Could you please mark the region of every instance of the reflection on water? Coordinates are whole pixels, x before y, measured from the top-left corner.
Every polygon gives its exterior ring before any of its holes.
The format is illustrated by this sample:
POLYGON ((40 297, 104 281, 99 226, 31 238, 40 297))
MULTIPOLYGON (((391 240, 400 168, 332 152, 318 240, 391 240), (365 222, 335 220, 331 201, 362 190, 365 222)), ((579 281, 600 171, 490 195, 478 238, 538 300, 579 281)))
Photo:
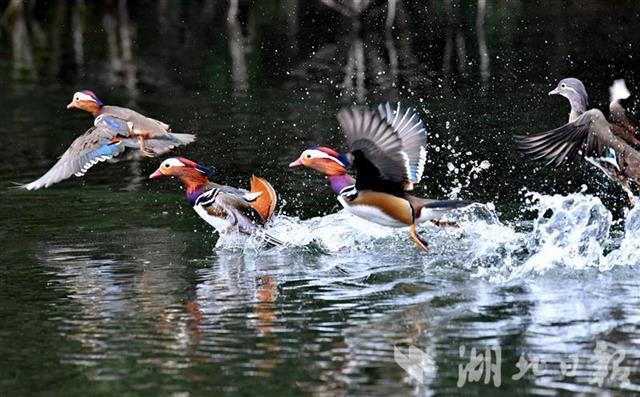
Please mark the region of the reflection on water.
MULTIPOLYGON (((599 368, 587 365, 597 341, 609 341, 625 351, 623 367, 629 370, 631 384, 608 383, 612 395, 637 390, 639 350, 636 345, 640 301, 634 276, 638 268, 617 265, 599 273, 597 261, 588 266, 572 257, 590 258, 591 237, 609 239, 602 231, 612 222, 610 214, 593 215, 599 201, 579 194, 571 199, 541 195, 536 202, 539 214, 556 213, 553 218, 541 217, 528 226, 501 223, 489 207, 472 208, 457 217, 461 230, 424 230, 434 248, 426 256, 411 246, 405 230, 370 229, 364 221, 343 213, 306 221, 282 218, 271 228, 293 242, 301 234, 302 247, 262 251, 218 248, 212 256, 204 256, 188 246, 193 231, 179 227, 151 226, 100 231, 100 240, 70 231, 37 238, 32 257, 22 266, 3 269, 13 281, 39 274, 48 281, 40 287, 52 294, 42 315, 55 339, 53 359, 64 368, 84 368, 82 379, 109 384, 116 390, 141 387, 150 390, 198 393, 221 389, 231 394, 249 393, 267 382, 269 396, 286 393, 384 395, 449 393, 456 390, 458 364, 465 365, 458 347, 483 349, 502 345, 502 385, 510 389, 560 391, 581 390, 588 394, 600 394, 592 381, 599 368), (394 348, 419 347, 435 365, 434 373, 418 384, 394 362, 394 348), (510 378, 522 353, 546 362, 541 374, 517 381, 510 378), (559 363, 580 356, 581 368, 571 379, 564 376, 559 363), (532 259, 561 249, 565 260, 551 264, 532 259), (574 229, 559 241, 558 227, 574 229)), ((493 387, 470 382, 463 389, 473 394, 493 387)), ((10 329, 20 330, 27 310, 9 322, 10 329)), ((609 242, 619 247, 606 257, 628 248, 615 238, 609 242)), ((141 213, 131 220, 139 225, 144 217, 141 213)), ((636 209, 628 217, 635 225, 636 209)), ((637 236, 626 235, 623 240, 637 240, 637 236)))
POLYGON ((186 204, 173 183, 148 185, 146 177, 158 165, 156 160, 100 165, 85 177, 39 192, 0 191, 0 358, 0 394, 135 395, 363 395, 627 395, 640 392, 638 249, 639 209, 626 210, 620 189, 579 163, 557 172, 541 169, 510 152, 510 135, 545 128, 566 119, 567 108, 545 95, 558 78, 573 74, 586 82, 594 105, 606 104, 606 88, 613 78, 625 77, 633 92, 639 91, 634 55, 640 36, 633 29, 640 7, 632 2, 567 1, 553 8, 542 2, 297 0, 158 2, 21 1, 4 1, 0 40, 0 109, 3 115, 0 178, 3 186, 40 175, 90 122, 84 114, 63 111, 70 94, 80 88, 92 88, 111 103, 129 106, 171 123, 174 131, 198 133, 199 140, 180 154, 214 167, 220 182, 240 186, 255 172, 276 185, 284 207, 269 231, 290 244, 284 249, 263 250, 254 242, 219 241, 186 204), (442 230, 426 225, 422 231, 432 245, 428 255, 416 251, 405 230, 379 228, 339 210, 324 178, 308 172, 290 172, 286 166, 304 148, 318 143, 344 149, 334 116, 341 106, 400 98, 417 107, 430 126, 428 173, 416 194, 436 197, 455 196, 481 202, 454 216, 461 228, 442 230), (458 366, 468 363, 459 348, 482 350, 502 346, 502 386, 497 389, 481 380, 458 388, 458 366), (629 370, 629 383, 592 381, 599 368, 589 361, 599 340, 626 352, 620 367, 629 370), (421 384, 394 362, 394 347, 404 351, 417 346, 435 366, 421 384), (522 354, 547 362, 541 373, 513 380, 522 354), (565 377, 560 364, 579 356, 581 365, 573 375, 565 377))

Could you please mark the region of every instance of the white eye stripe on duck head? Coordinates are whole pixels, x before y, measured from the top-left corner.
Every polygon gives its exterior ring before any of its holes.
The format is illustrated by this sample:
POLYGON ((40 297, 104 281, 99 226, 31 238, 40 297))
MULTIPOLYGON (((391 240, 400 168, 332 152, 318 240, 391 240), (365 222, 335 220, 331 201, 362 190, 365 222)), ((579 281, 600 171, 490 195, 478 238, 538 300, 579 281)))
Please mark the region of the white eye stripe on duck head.
POLYGON ((86 101, 97 102, 94 98, 89 95, 79 91, 74 94, 74 101, 78 102, 81 101, 86 101))
POLYGON ((173 167, 183 167, 186 165, 179 160, 175 158, 171 158, 164 161, 161 166, 162 168, 167 169, 173 167))
POLYGON ((303 157, 308 160, 315 159, 328 159, 333 161, 344 167, 345 166, 341 161, 334 157, 320 150, 314 149, 308 149, 310 150, 306 150, 303 154, 303 157))
POLYGON ((580 92, 579 92, 573 87, 564 83, 560 83, 556 89, 555 88, 554 93, 561 95, 569 99, 571 95, 574 94, 578 96, 581 96, 580 92))

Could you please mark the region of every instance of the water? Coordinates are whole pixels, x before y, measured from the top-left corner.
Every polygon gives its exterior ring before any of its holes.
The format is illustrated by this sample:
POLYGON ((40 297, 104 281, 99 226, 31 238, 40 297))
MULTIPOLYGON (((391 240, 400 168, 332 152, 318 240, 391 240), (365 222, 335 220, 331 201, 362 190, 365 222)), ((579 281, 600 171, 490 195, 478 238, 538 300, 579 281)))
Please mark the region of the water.
POLYGON ((374 5, 364 18, 361 35, 353 34, 352 22, 318 2, 280 1, 240 3, 237 23, 228 23, 226 2, 140 2, 109 5, 55 1, 28 8, 3 25, 0 35, 0 134, 4 140, 0 148, 0 395, 146 395, 153 396, 246 395, 428 395, 548 395, 624 396, 640 394, 640 300, 638 270, 640 208, 626 209, 626 195, 586 164, 571 164, 558 171, 541 168, 511 151, 511 135, 549 128, 565 121, 569 107, 563 99, 545 95, 560 78, 570 75, 584 79, 593 106, 606 106, 608 84, 623 76, 632 92, 640 92, 636 63, 640 35, 634 29, 640 8, 635 2, 570 1, 551 7, 546 2, 487 2, 484 18, 477 19, 479 2, 400 2, 391 40, 384 30, 385 7, 374 5), (70 180, 40 192, 10 190, 11 182, 26 182, 42 174, 91 121, 87 114, 64 110, 74 90, 92 87, 105 102, 130 106, 171 123, 176 131, 198 133, 199 141, 178 153, 213 167, 220 182, 245 187, 252 172, 271 180, 281 196, 279 215, 268 231, 289 243, 285 248, 266 250, 256 241, 221 240, 186 204, 176 181, 147 181, 160 159, 96 166, 83 178, 70 180), (322 176, 286 167, 306 147, 319 143, 344 149, 334 114, 345 105, 401 99, 417 107, 431 128, 427 176, 416 192, 429 197, 459 197, 480 203, 452 216, 459 229, 421 228, 432 249, 426 254, 416 250, 406 230, 380 228, 340 211, 322 176), (498 346, 501 352, 500 387, 494 387, 495 377, 458 385, 472 348, 479 354, 498 346), (608 352, 624 352, 617 376, 599 385, 595 351, 604 341, 608 352), (420 361, 428 370, 420 383, 394 361, 394 347, 406 355, 411 345, 426 353, 420 361), (521 355, 530 362, 540 358, 546 365, 515 380, 521 355), (575 372, 561 365, 579 360, 575 372))

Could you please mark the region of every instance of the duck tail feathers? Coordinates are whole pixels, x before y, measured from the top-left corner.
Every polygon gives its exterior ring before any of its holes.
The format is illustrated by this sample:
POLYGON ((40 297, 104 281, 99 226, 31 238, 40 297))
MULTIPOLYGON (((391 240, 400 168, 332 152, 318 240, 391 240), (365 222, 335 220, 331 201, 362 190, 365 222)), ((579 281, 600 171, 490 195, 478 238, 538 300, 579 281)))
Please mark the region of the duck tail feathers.
POLYGON ((177 142, 177 144, 181 146, 190 144, 196 140, 196 136, 192 134, 180 133, 171 133, 172 138, 177 142))

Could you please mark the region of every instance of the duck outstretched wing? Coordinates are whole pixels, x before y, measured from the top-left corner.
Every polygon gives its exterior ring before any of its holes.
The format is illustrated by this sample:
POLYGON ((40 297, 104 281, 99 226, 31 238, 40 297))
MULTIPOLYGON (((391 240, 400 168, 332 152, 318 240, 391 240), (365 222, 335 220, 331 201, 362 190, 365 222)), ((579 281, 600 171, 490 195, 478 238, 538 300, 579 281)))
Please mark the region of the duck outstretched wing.
POLYGON ((349 147, 352 166, 357 171, 356 188, 360 190, 367 189, 396 193, 400 193, 404 191, 403 185, 409 180, 408 171, 408 157, 403 150, 402 141, 392 126, 376 112, 366 109, 350 109, 340 111, 337 117, 345 135, 349 147))
POLYGON ((122 153, 126 149, 119 137, 117 132, 109 128, 98 126, 93 126, 80 136, 74 140, 70 146, 49 171, 33 182, 19 186, 28 190, 34 190, 47 187, 73 176, 83 176, 93 165, 110 159, 122 153))
POLYGON ((601 156, 608 147, 621 154, 625 151, 624 143, 612 133, 610 126, 602 112, 595 108, 584 113, 574 121, 552 130, 533 134, 526 136, 515 136, 516 149, 531 157, 535 160, 544 161, 546 165, 559 166, 574 159, 579 155, 586 156, 601 156))
POLYGON ((387 103, 378 106, 378 113, 383 118, 391 125, 401 139, 403 150, 406 154, 408 158, 408 178, 411 183, 419 183, 424 171, 426 160, 427 130, 425 125, 415 110, 411 107, 404 109, 399 101, 394 108, 388 101, 387 103))

